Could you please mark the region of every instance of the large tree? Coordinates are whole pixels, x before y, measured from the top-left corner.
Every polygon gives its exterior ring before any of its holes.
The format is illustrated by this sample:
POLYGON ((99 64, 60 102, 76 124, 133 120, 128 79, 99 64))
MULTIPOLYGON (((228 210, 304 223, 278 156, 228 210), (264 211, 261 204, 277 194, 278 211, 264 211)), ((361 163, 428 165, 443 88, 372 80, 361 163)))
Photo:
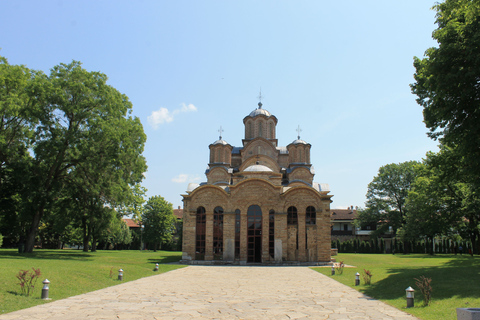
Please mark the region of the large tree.
POLYGON ((399 228, 403 226, 407 210, 406 207, 406 199, 408 194, 417 175, 418 169, 421 164, 415 161, 409 161, 397 164, 389 164, 381 167, 377 175, 368 186, 366 206, 358 214, 356 224, 360 226, 365 226, 373 224, 377 224, 377 229, 372 235, 380 235, 387 232, 391 228, 395 235, 399 228))
POLYGON ((449 236, 453 234, 458 234, 470 239, 474 247, 474 251, 478 252, 479 231, 480 223, 480 201, 475 184, 466 179, 463 171, 465 159, 457 149, 441 146, 440 151, 436 153, 428 152, 421 171, 420 171, 408 196, 407 207, 408 211, 406 220, 405 235, 410 239, 424 236, 433 238, 440 235, 449 236))
POLYGON ((16 146, 23 152, 26 165, 22 167, 22 210, 29 220, 26 237, 26 252, 32 252, 38 228, 45 214, 54 211, 59 199, 71 196, 72 201, 76 201, 75 209, 81 209, 90 217, 102 217, 108 208, 113 209, 121 206, 132 198, 130 194, 133 186, 141 181, 146 170, 146 162, 142 154, 146 137, 139 119, 131 116, 132 105, 126 96, 107 84, 107 76, 99 72, 89 72, 82 68, 80 62, 73 61, 69 64, 61 64, 53 68, 49 77, 40 72, 34 73, 22 67, 9 68, 4 59, 0 63, 0 92, 2 111, 6 111, 0 127, 1 177, 3 183, 5 174, 8 162, 21 163, 18 159, 11 160, 14 152, 7 153, 6 150, 15 150, 16 146))
POLYGON ((414 57, 414 64, 416 71, 414 75, 416 82, 411 85, 412 92, 418 96, 417 102, 423 107, 424 121, 426 125, 430 130, 429 135, 450 147, 456 147, 466 160, 465 165, 469 168, 471 181, 479 184, 480 168, 480 27, 480 0, 447 0, 435 5, 437 29, 433 33, 433 37, 438 43, 438 47, 429 48, 425 53, 425 58, 414 57))
POLYGON ((145 241, 153 245, 153 249, 155 250, 163 244, 168 242, 172 239, 172 235, 176 218, 173 213, 173 205, 160 196, 154 196, 149 198, 144 207, 142 214, 142 223, 144 226, 144 233, 145 241))
POLYGON ((32 139, 34 135, 34 129, 38 122, 39 110, 37 102, 32 93, 42 89, 34 85, 46 77, 43 73, 30 70, 24 66, 10 65, 6 58, 0 56, 0 232, 6 236, 5 240, 8 245, 12 245, 20 240, 19 234, 24 232, 26 225, 24 211, 25 203, 23 199, 27 193, 26 189, 30 167, 32 158, 28 150, 32 145, 32 139))

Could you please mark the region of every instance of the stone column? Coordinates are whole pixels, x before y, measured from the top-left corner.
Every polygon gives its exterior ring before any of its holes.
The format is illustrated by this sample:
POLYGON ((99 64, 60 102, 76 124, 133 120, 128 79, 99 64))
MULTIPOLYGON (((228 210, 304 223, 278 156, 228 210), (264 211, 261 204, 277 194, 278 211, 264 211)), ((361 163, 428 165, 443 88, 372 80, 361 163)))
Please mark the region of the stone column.
POLYGON ((305 212, 300 212, 302 213, 298 213, 298 261, 303 261, 301 262, 307 261, 306 258, 306 248, 305 250, 306 242, 305 244, 306 236, 306 226, 305 221, 306 217, 305 212))
POLYGON ((277 212, 275 214, 275 250, 276 248, 275 258, 276 262, 281 262, 287 259, 287 213, 277 212), (281 253, 279 257, 277 257, 277 249, 281 250, 281 253))
POLYGON ((213 210, 208 210, 206 213, 206 233, 205 238, 206 236, 205 247, 205 260, 208 261, 213 260, 213 210))
POLYGON ((182 255, 182 260, 194 260, 195 258, 196 231, 196 212, 190 212, 188 207, 188 203, 184 201, 183 227, 183 232, 182 255))
POLYGON ((244 266, 247 262, 247 214, 246 210, 242 210, 241 214, 240 223, 241 226, 240 231, 240 264, 244 266))
POLYGON ((223 231, 223 261, 233 262, 235 258, 235 212, 224 212, 223 231))

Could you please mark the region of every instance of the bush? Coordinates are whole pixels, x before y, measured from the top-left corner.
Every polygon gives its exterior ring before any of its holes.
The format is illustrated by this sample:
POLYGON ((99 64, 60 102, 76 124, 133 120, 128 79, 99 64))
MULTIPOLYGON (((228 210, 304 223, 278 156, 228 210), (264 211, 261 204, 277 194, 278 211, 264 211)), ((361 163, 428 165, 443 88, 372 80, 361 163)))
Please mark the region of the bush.
POLYGON ((345 266, 343 262, 344 261, 340 261, 340 262, 335 264, 335 269, 337 274, 339 275, 343 274, 343 271, 345 266))
POLYGON ((431 293, 433 290, 431 284, 432 279, 430 278, 426 278, 426 277, 422 275, 419 279, 415 278, 415 282, 417 286, 420 290, 423 296, 424 304, 426 306, 428 306, 431 299, 431 293))
POLYGON ((0 247, 2 247, 3 241, 3 237, 0 233, 0 247))
POLYGON ((364 282, 365 285, 370 285, 371 283, 371 278, 373 275, 369 270, 365 270, 364 268, 364 273, 363 271, 362 275, 364 282))
POLYGON ((31 295, 30 294, 34 289, 36 283, 41 274, 40 269, 38 269, 32 268, 33 271, 25 270, 20 270, 17 276, 16 276, 19 281, 20 281, 19 285, 21 286, 21 293, 27 296, 31 295))

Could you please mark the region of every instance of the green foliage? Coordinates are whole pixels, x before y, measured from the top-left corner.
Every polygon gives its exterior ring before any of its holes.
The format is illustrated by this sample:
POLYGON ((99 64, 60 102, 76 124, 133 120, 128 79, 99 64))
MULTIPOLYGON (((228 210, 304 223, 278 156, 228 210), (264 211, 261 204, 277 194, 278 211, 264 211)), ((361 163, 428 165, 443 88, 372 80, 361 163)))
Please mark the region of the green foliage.
POLYGON ((2 247, 3 241, 3 237, 1 233, 0 235, 0 247, 2 247))
POLYGON ((23 295, 30 296, 30 294, 34 289, 37 281, 41 274, 40 268, 36 269, 32 267, 32 271, 28 270, 20 270, 16 277, 20 282, 17 284, 19 284, 21 288, 21 292, 23 295))
POLYGON ((372 226, 377 226, 376 230, 371 235, 375 237, 387 233, 391 227, 394 233, 404 224, 404 218, 406 214, 406 199, 409 192, 416 177, 421 164, 415 161, 409 161, 399 164, 389 164, 381 167, 377 175, 368 186, 366 208, 359 210, 355 224, 359 227, 372 226))
POLYGON ((12 66, 0 56, 0 190, 0 229, 8 238, 10 244, 26 240, 26 252, 32 252, 39 227, 44 227, 43 240, 50 244, 59 241, 72 229, 82 228, 85 236, 83 240, 86 249, 91 242, 93 251, 97 242, 102 239, 115 217, 111 210, 123 213, 125 207, 135 207, 143 174, 146 170, 146 163, 142 154, 146 138, 139 119, 131 116, 132 106, 128 98, 106 83, 107 76, 99 72, 89 72, 82 68, 80 62, 75 61, 53 67, 49 76, 20 66, 12 66))
POLYGON ((176 219, 173 213, 173 205, 160 196, 154 196, 149 198, 143 209, 142 218, 142 223, 144 226, 144 239, 151 244, 156 251, 158 246, 162 247, 162 244, 166 244, 172 240, 172 236, 175 226, 175 221, 176 219))
POLYGON ((478 133, 478 123, 480 123, 479 102, 480 88, 478 84, 478 76, 480 72, 480 61, 478 57, 478 50, 480 43, 480 3, 476 0, 447 0, 434 6, 437 12, 436 17, 437 28, 431 36, 438 42, 438 47, 428 48, 425 53, 425 59, 414 57, 414 64, 416 71, 414 75, 416 82, 411 85, 412 92, 417 95, 417 102, 423 107, 424 121, 430 131, 429 135, 435 139, 440 138, 442 144, 449 146, 457 146, 467 160, 466 165, 471 171, 472 180, 480 174, 480 137, 478 133))

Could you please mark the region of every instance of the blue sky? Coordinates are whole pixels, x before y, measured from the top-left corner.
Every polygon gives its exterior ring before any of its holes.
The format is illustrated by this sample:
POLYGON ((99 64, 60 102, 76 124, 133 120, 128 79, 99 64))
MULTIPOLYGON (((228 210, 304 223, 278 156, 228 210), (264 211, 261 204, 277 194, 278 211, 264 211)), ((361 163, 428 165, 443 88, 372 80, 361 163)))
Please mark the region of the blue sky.
POLYGON ((257 107, 259 91, 261 87, 263 107, 278 117, 277 136, 280 146, 286 146, 297 138, 297 126, 302 128, 301 138, 312 145, 311 159, 316 171, 315 182, 329 183, 333 199, 332 208, 344 208, 351 205, 363 207, 368 184, 383 165, 411 160, 421 160, 427 151, 437 151, 437 143, 426 136, 421 107, 417 105, 409 87, 414 80, 413 56, 423 57, 426 48, 437 45, 430 36, 435 27, 434 1, 405 0, 401 1, 122 1, 18 1, 2 0, 0 4, 0 54, 8 59, 10 64, 23 64, 30 68, 48 72, 54 65, 79 60, 88 71, 101 71, 109 77, 108 83, 129 97, 133 104, 133 113, 140 118, 148 138, 144 153, 149 167, 143 184, 148 190, 147 196, 161 195, 175 207, 182 206, 181 197, 190 182, 204 182, 209 155, 208 145, 218 139, 220 125, 223 129, 223 138, 233 146, 240 146, 244 133, 242 119, 257 107))

